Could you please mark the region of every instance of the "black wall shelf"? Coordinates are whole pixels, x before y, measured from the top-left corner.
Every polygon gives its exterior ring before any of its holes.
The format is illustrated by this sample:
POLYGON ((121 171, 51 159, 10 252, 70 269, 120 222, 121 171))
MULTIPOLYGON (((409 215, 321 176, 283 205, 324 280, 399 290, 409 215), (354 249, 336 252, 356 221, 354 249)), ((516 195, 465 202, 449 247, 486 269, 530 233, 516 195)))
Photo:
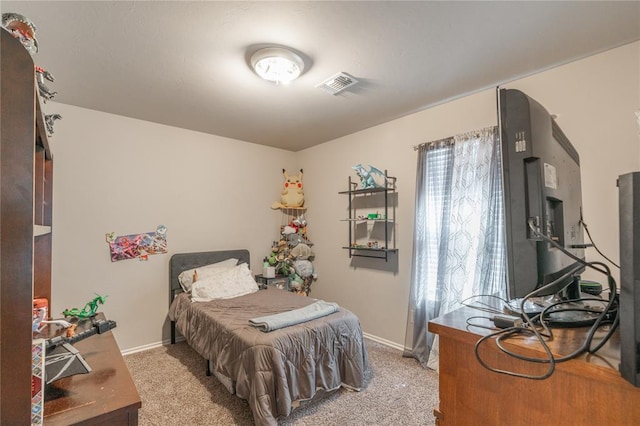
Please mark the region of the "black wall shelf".
POLYGON ((369 188, 358 188, 358 182, 354 182, 350 176, 348 180, 348 191, 339 191, 339 194, 348 195, 348 217, 341 220, 348 223, 348 245, 341 248, 348 250, 349 257, 366 257, 383 259, 388 262, 389 254, 397 252, 395 245, 395 211, 396 189, 396 178, 388 175, 385 169, 384 176, 384 186, 377 186, 369 188), (359 231, 366 227, 366 236, 360 235, 359 231), (381 237, 379 241, 374 237, 378 235, 381 237))

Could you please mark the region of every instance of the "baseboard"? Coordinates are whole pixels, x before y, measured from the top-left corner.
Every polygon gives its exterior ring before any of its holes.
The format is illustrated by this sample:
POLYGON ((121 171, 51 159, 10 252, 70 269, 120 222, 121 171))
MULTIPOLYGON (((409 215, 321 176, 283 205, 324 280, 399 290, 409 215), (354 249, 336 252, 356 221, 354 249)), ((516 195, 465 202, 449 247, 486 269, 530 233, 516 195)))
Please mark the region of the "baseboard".
POLYGON ((363 332, 363 336, 368 339, 384 345, 401 351, 404 351, 404 346, 388 340, 370 334, 365 332, 363 332))
MULTIPOLYGON (((123 356, 152 349, 170 344, 170 339, 162 341, 136 347, 121 351, 123 356)), ((397 350, 404 351, 404 347, 401 345, 383 338, 367 333, 363 332, 363 337, 389 347, 397 350)), ((184 340, 183 336, 176 338, 176 343, 184 340)))
MULTIPOLYGON (((149 344, 128 349, 121 351, 121 353, 123 356, 152 349, 171 344, 170 338, 162 341, 149 344)), ((182 336, 176 338, 176 343, 184 340, 182 336)))

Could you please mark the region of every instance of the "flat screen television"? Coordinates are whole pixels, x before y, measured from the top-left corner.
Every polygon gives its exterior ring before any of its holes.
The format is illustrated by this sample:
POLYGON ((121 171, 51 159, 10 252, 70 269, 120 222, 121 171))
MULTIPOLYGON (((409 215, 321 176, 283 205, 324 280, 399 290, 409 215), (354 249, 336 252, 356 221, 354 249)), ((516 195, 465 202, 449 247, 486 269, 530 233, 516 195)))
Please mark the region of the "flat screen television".
MULTIPOLYGON (((509 309, 514 313, 521 313, 520 300, 536 290, 538 294, 526 303, 525 309, 528 314, 537 312, 560 298, 570 299, 579 298, 579 276, 584 270, 583 264, 567 255, 539 235, 545 235, 579 259, 584 259, 584 240, 581 222, 582 210, 580 159, 577 151, 548 111, 539 103, 519 90, 509 89, 498 89, 498 102, 504 202, 507 295, 510 300, 509 309)), ((583 313, 575 313, 566 318, 554 317, 559 321, 579 321, 583 313)))

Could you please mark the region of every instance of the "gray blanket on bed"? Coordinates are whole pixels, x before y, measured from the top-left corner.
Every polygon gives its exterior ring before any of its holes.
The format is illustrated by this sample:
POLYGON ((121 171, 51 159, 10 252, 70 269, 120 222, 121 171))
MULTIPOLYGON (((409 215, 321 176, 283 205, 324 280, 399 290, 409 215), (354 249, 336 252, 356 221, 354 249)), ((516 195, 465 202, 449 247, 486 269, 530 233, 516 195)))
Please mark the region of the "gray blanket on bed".
POLYGON ((326 302, 322 300, 317 301, 304 307, 276 314, 249 319, 249 324, 264 332, 268 332, 274 330, 287 327, 305 322, 331 314, 338 310, 338 304, 326 302))
POLYGON ((318 390, 330 391, 342 387, 359 391, 365 384, 365 371, 367 367, 367 355, 359 320, 353 313, 341 306, 336 312, 306 322, 265 333, 248 324, 250 319, 269 316, 305 307, 314 303, 315 299, 272 288, 235 298, 192 303, 187 294, 181 294, 173 300, 168 317, 176 323, 176 327, 192 348, 209 361, 212 371, 218 378, 224 377, 230 390, 248 401, 257 426, 277 425, 277 418, 287 416, 302 401, 313 398, 318 390))

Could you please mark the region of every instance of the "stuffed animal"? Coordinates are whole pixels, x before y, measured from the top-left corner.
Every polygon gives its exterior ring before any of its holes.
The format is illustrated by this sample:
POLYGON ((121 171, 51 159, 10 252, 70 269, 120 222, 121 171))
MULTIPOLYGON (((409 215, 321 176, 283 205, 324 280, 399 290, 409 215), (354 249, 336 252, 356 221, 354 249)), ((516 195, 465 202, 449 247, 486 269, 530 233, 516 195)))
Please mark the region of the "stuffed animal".
POLYGON ((308 245, 303 243, 299 243, 290 252, 292 256, 296 259, 308 259, 313 256, 313 253, 311 249, 308 245))
POLYGON ((300 277, 305 278, 309 277, 313 275, 315 271, 312 263, 308 260, 295 260, 294 265, 295 271, 300 277))
POLYGON ((302 291, 304 286, 304 282, 303 278, 299 276, 300 275, 294 273, 289 278, 289 287, 290 289, 295 291, 296 292, 300 292, 302 291))
POLYGON ((313 245, 310 241, 306 239, 303 235, 295 233, 296 234, 289 234, 285 235, 286 241, 289 247, 293 248, 297 246, 297 245, 301 243, 306 244, 309 246, 313 245))
POLYGON ((296 176, 289 176, 285 169, 282 169, 285 179, 284 184, 284 188, 281 194, 281 202, 274 202, 271 207, 272 209, 285 208, 296 208, 303 207, 304 203, 304 196, 302 180, 303 170, 300 168, 300 173, 296 176))
POLYGON ((298 229, 303 228, 305 228, 307 224, 305 217, 304 219, 304 214, 301 214, 301 215, 297 217, 292 219, 291 225, 294 226, 298 227, 298 229))
POLYGON ((284 227, 282 233, 284 235, 294 234, 298 232, 298 231, 295 227, 287 225, 287 226, 284 227))

